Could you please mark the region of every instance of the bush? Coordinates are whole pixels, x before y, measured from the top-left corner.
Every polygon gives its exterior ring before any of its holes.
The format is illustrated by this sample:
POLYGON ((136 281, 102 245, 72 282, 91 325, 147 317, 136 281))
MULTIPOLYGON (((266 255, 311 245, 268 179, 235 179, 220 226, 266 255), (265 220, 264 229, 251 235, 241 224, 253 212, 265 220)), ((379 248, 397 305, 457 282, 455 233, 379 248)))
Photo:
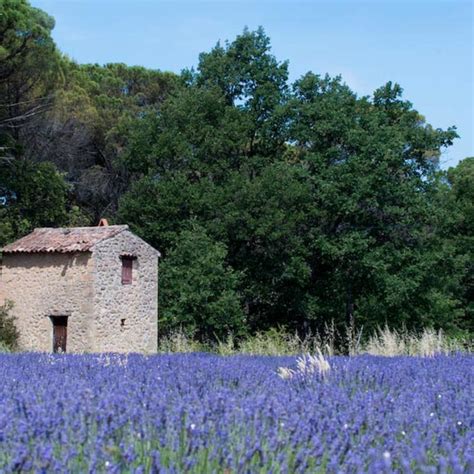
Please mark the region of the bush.
POLYGON ((10 315, 10 311, 13 306, 13 302, 8 301, 0 307, 0 351, 13 350, 17 348, 18 332, 15 325, 13 316, 10 315))

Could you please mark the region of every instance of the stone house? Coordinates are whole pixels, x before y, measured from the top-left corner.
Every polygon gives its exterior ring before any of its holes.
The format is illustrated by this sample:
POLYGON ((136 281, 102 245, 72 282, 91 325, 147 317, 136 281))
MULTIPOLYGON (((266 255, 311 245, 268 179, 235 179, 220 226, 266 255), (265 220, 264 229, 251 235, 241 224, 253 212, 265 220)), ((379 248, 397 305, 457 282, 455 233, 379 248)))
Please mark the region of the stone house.
POLYGON ((0 272, 0 304, 10 299, 14 304, 12 311, 19 333, 19 345, 21 350, 66 352, 157 352, 158 260, 160 253, 130 231, 127 225, 108 225, 102 221, 99 227, 56 228, 37 228, 30 234, 3 248, 0 272))

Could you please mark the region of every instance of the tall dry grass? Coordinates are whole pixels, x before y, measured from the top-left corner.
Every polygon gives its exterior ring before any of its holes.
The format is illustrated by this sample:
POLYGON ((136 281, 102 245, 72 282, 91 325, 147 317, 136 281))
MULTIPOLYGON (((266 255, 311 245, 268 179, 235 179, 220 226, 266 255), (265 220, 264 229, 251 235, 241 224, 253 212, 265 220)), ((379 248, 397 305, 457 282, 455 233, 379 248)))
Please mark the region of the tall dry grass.
POLYGON ((181 353, 200 352, 204 352, 208 350, 208 347, 204 345, 183 331, 181 330, 177 330, 159 339, 159 352, 164 353, 181 353))
POLYGON ((411 356, 422 356, 427 357, 434 356, 438 354, 446 354, 472 350, 472 340, 471 342, 465 338, 455 338, 446 336, 441 330, 437 331, 429 328, 425 329, 418 334, 404 330, 398 331, 386 327, 378 329, 375 334, 371 336, 365 344, 363 351, 373 355, 379 355, 391 357, 404 355, 411 356))
POLYGON ((472 351, 474 347, 472 339, 449 337, 442 332, 427 328, 420 333, 416 333, 405 330, 396 330, 386 327, 380 328, 373 334, 364 340, 362 332, 351 325, 345 329, 344 334, 338 334, 332 322, 326 326, 322 334, 310 334, 303 338, 295 333, 289 333, 281 329, 273 329, 238 340, 231 334, 224 340, 215 343, 203 344, 181 331, 177 331, 160 340, 159 347, 159 352, 171 353, 176 352, 212 352, 224 356, 240 354, 276 356, 311 354, 321 353, 325 356, 348 354, 352 356, 367 354, 390 357, 399 356, 419 356, 428 357, 440 354, 468 351, 472 351))
POLYGON ((330 325, 325 330, 323 335, 317 334, 309 334, 303 338, 296 333, 289 333, 280 328, 273 328, 267 331, 262 332, 258 332, 254 335, 237 341, 231 333, 224 341, 218 341, 216 345, 211 345, 211 350, 221 355, 245 354, 252 355, 258 355, 279 356, 305 354, 321 352, 327 355, 333 355, 336 353, 335 349, 336 335, 334 325, 330 325))

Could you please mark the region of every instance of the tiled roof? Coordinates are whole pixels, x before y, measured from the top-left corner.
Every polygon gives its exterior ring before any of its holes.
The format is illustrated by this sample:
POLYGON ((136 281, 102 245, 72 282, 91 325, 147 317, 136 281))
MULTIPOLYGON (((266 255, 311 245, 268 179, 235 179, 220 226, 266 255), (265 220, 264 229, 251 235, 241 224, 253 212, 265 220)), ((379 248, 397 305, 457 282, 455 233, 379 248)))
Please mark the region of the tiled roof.
POLYGON ((113 226, 90 227, 60 228, 37 228, 33 232, 18 240, 8 245, 1 250, 5 253, 23 253, 46 252, 58 252, 62 253, 73 252, 83 252, 90 251, 94 245, 103 240, 111 238, 123 231, 128 229, 128 225, 111 225, 113 226))

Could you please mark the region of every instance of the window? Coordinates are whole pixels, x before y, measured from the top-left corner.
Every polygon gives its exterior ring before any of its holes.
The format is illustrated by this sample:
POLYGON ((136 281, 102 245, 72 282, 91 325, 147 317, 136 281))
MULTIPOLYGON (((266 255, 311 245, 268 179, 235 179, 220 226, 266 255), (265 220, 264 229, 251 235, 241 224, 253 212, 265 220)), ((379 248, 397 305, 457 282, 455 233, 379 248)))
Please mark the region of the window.
POLYGON ((122 284, 124 285, 128 284, 132 284, 133 270, 133 257, 129 256, 123 256, 121 257, 122 261, 122 284))

